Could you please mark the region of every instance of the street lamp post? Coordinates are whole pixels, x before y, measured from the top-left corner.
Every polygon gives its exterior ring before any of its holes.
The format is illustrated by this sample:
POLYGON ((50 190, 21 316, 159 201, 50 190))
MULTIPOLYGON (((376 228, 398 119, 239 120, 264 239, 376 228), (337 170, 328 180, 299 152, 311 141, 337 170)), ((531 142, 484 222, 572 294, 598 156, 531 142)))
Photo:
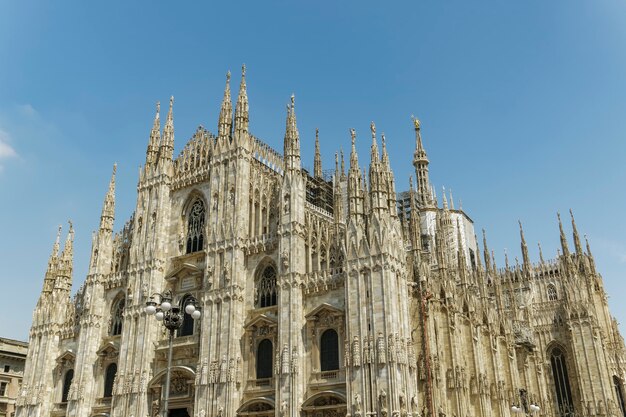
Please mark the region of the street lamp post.
POLYGON ((187 298, 184 308, 184 312, 178 307, 172 305, 172 292, 168 290, 162 293, 154 293, 146 303, 145 311, 147 315, 154 315, 156 320, 160 322, 169 330, 168 351, 168 360, 165 385, 165 394, 161 413, 163 417, 167 417, 170 385, 173 344, 173 338, 175 331, 183 325, 185 311, 195 320, 199 319, 201 315, 200 309, 195 298, 191 297, 187 298), (160 303, 155 302, 155 296, 159 297, 160 303))

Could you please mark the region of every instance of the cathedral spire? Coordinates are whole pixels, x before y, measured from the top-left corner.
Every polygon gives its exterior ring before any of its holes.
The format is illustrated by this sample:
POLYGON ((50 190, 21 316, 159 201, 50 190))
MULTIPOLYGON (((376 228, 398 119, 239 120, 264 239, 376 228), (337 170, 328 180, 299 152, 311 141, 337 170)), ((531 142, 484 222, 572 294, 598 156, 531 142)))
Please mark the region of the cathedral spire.
POLYGON ((219 116, 218 127, 218 137, 224 138, 226 137, 230 137, 232 133, 232 123, 233 113, 231 97, 230 84, 231 73, 228 70, 226 77, 226 82, 223 99, 219 116))
POLYGON ((248 102, 246 81, 245 77, 246 73, 246 68, 245 63, 242 67, 242 75, 237 103, 236 107, 235 118, 235 133, 239 134, 243 132, 248 132, 249 124, 249 107, 248 102))
POLYGON ((341 179, 343 182, 346 178, 345 162, 344 153, 342 148, 340 148, 341 164, 341 179))
MULTIPOLYGON (((443 208, 444 210, 448 210, 448 203, 445 190, 445 186, 443 186, 442 189, 443 208)), ((419 191, 418 192, 419 194, 419 191)))
POLYGON ((361 173, 359 166, 355 143, 356 139, 356 132, 354 128, 350 128, 351 144, 350 165, 348 173, 348 186, 347 190, 348 198, 348 213, 351 218, 364 214, 364 205, 365 207, 364 194, 361 173))
POLYGON ((578 255, 582 255, 583 251, 579 235, 572 210, 570 208, 570 213, 573 232, 573 236, 576 253, 578 255))
POLYGON ((491 264, 490 253, 488 248, 486 234, 485 229, 482 229, 483 239, 483 252, 485 264, 485 268, 487 272, 491 272, 491 264))
POLYGON ((61 256, 63 260, 73 260, 73 250, 74 230, 72 220, 68 220, 69 226, 68 233, 66 238, 65 243, 61 256))
POLYGON ((540 242, 538 242, 538 246, 540 262, 543 265, 545 262, 542 251, 542 248, 540 242))
POLYGON ((299 170, 301 166, 300 159, 300 142, 295 113, 295 97, 292 93, 291 98, 291 103, 287 106, 286 129, 284 140, 284 154, 286 170, 299 170))
POLYGON ((528 249, 525 239, 524 233, 521 221, 519 220, 518 220, 520 232, 521 246, 522 255, 523 259, 523 266, 524 270, 526 270, 530 267, 530 263, 528 249))
POLYGON ((320 129, 316 128, 315 135, 315 145, 314 168, 314 177, 320 179, 318 178, 322 178, 322 165, 320 149, 319 138, 319 130, 320 129))
POLYGON ((386 138, 384 132, 381 134, 382 152, 382 157, 381 161, 384 167, 387 171, 391 172, 389 158, 386 146, 386 138))
POLYGON ((158 149, 160 145, 161 138, 160 127, 160 102, 157 101, 156 106, 156 112, 151 131, 147 150, 146 159, 146 166, 152 165, 156 162, 158 155, 158 149))
POLYGON ((117 164, 116 163, 113 165, 113 169, 110 181, 108 190, 103 205, 100 223, 100 230, 103 231, 112 232, 115 212, 115 186, 116 168, 117 164))
POLYGON ((427 155, 422 143, 421 132, 421 124, 419 120, 413 116, 411 116, 414 126, 416 142, 416 149, 414 153, 413 164, 415 169, 416 175, 418 194, 418 198, 422 204, 430 204, 432 201, 432 197, 430 194, 429 167, 428 169, 429 162, 427 155))
POLYGON ((457 257, 458 265, 458 271, 462 282, 466 281, 467 275, 467 265, 461 230, 459 219, 457 217, 456 221, 457 235, 457 245, 458 253, 457 257))
POLYGON ((54 286, 54 282, 58 263, 60 247, 60 239, 62 228, 59 224, 56 237, 49 259, 47 269, 45 275, 43 288, 42 293, 50 293, 54 286))
POLYGON ((170 160, 171 161, 173 157, 174 143, 174 129, 173 112, 174 96, 170 96, 169 108, 165 125, 163 131, 163 137, 160 148, 160 159, 170 160))
POLYGON ((350 171, 359 169, 358 156, 356 149, 355 140, 356 142, 356 132, 354 128, 350 128, 351 140, 351 144, 350 165, 350 171))
POLYGON ((563 251, 563 255, 566 257, 569 257, 569 250, 567 240, 564 232, 560 215, 560 213, 557 213, 560 235, 561 246, 563 251))
POLYGON ((371 134, 372 138, 371 151, 371 165, 372 165, 379 162, 379 154, 377 145, 376 134, 376 127, 373 121, 372 121, 370 125, 371 134))

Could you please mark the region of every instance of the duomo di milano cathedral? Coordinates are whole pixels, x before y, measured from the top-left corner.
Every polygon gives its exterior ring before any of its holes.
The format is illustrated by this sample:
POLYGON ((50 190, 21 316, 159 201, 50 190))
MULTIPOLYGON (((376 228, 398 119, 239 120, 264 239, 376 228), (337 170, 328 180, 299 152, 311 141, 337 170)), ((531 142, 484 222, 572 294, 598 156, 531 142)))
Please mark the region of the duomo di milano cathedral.
POLYGON ((73 231, 71 225, 62 252, 57 236, 44 278, 43 289, 33 315, 29 352, 16 417, 89 416, 141 417, 162 415, 168 352, 168 331, 144 309, 153 294, 171 290, 175 305, 194 297, 202 314, 197 321, 187 314, 173 341, 169 415, 201 417, 374 417, 493 417, 521 413, 539 416, 623 416, 626 346, 610 313, 605 290, 587 242, 584 247, 572 217, 573 245, 559 220, 561 248, 556 259, 531 263, 520 223, 522 260, 497 268, 484 235, 478 243, 471 218, 444 194, 439 202, 429 179, 429 163, 417 119, 413 120, 416 147, 413 156, 415 179, 408 192, 397 193, 384 139, 371 124, 371 153, 368 170, 361 166, 355 149, 356 131, 351 129, 352 148, 347 162, 339 155, 330 174, 323 172, 317 139, 312 174, 301 167, 301 145, 293 97, 288 107, 282 156, 249 132, 249 111, 244 69, 234 109, 228 78, 215 135, 200 127, 175 158, 172 99, 162 131, 158 106, 138 181, 136 210, 120 231, 114 233, 115 169, 105 198, 99 228, 93 235, 90 265, 84 285, 72 298, 73 231))

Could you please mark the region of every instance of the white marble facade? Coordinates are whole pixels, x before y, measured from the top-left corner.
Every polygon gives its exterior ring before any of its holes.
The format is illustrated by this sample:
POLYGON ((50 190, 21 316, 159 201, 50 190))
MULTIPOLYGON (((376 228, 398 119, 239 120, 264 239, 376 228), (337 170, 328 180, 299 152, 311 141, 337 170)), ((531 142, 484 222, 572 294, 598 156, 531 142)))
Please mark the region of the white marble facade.
POLYGON ((523 260, 498 269, 484 239, 480 250, 470 217, 444 193, 440 205, 428 178, 429 162, 422 142, 420 122, 414 118, 415 150, 415 186, 398 197, 383 137, 372 124, 367 139, 373 141, 368 173, 361 170, 355 148, 356 132, 351 130, 352 147, 347 164, 342 156, 336 158, 334 174, 325 176, 316 139, 313 174, 302 169, 294 100, 288 108, 282 155, 249 133, 247 92, 244 71, 234 109, 227 80, 216 136, 200 127, 174 159, 173 99, 162 130, 158 107, 139 180, 136 210, 120 231, 114 232, 115 170, 106 196, 99 229, 94 234, 89 272, 79 292, 71 297, 73 237, 71 226, 62 252, 56 240, 33 318, 26 370, 17 402, 17 416, 95 416, 140 417, 160 415, 168 341, 163 327, 143 312, 150 295, 170 289, 179 303, 189 294, 199 301, 203 317, 187 324, 174 340, 170 416, 257 416, 306 417, 509 416, 512 404, 538 415, 618 416, 623 414, 624 342, 607 307, 607 297, 588 245, 583 249, 572 217, 574 248, 570 251, 561 224, 562 251, 555 260, 530 263, 521 227, 523 260))

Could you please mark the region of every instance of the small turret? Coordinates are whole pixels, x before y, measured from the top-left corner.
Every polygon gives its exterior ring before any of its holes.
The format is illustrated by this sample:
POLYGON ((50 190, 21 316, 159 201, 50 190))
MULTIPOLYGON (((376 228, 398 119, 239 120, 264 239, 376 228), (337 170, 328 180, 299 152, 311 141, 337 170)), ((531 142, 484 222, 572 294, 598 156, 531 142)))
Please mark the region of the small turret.
POLYGON ((242 133, 247 133, 249 128, 249 106, 248 102, 246 81, 245 77, 246 73, 245 63, 242 67, 242 75, 237 103, 236 107, 235 118, 235 136, 239 138, 242 133))
POLYGON ((314 168, 314 177, 320 179, 322 178, 322 165, 320 149, 319 138, 319 130, 320 129, 316 128, 315 135, 315 145, 314 168))
POLYGON ((221 106, 218 123, 218 137, 223 138, 231 137, 232 133, 232 127, 233 111, 231 97, 230 86, 230 82, 231 74, 228 70, 226 77, 226 83, 225 87, 223 100, 221 106))

